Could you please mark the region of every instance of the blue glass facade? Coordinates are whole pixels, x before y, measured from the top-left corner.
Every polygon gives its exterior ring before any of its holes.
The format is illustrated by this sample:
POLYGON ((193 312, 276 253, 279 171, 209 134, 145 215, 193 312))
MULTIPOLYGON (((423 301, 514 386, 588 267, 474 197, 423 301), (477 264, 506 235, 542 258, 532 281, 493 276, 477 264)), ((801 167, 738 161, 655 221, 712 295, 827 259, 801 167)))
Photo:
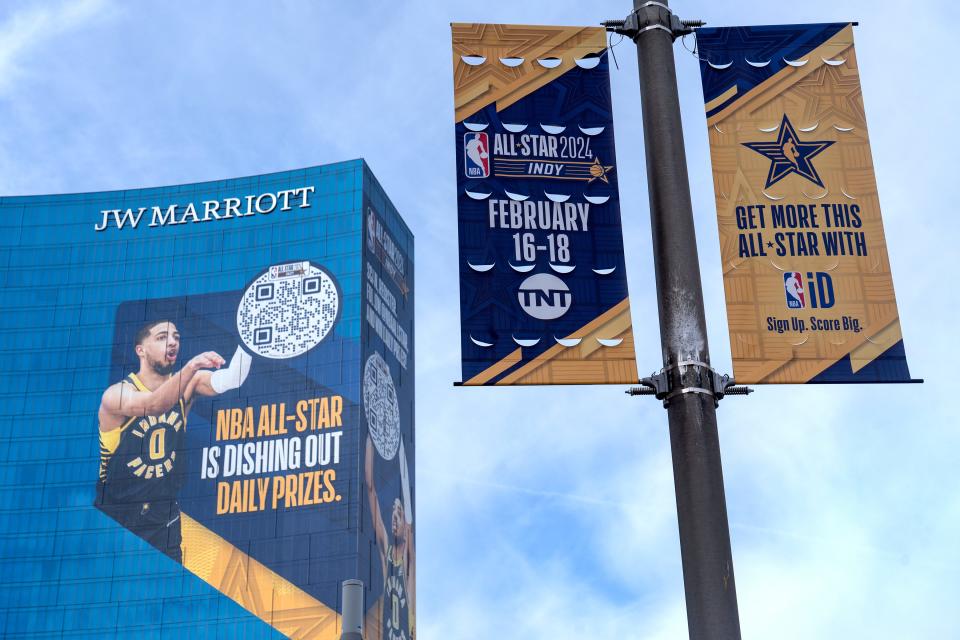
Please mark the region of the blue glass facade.
MULTIPOLYGON (((361 465, 366 432, 361 385, 364 357, 379 346, 376 335, 366 336, 364 271, 364 230, 371 201, 405 253, 410 287, 407 321, 412 342, 412 236, 362 160, 252 177, 177 186, 96 193, 0 198, 0 505, 0 630, 5 638, 225 638, 338 637, 339 581, 357 576, 368 582, 368 601, 373 604, 383 588, 373 579, 370 518, 361 465), (182 453, 183 564, 162 553, 94 506, 102 448, 98 436, 98 412, 105 389, 136 368, 130 330, 162 310, 181 326, 183 362, 212 343, 227 359, 239 343, 237 300, 258 275, 275 265, 308 264, 334 279, 340 303, 332 330, 304 354, 282 360, 252 352, 250 375, 241 387, 193 403, 182 453), (220 498, 232 480, 216 483, 207 477, 207 450, 220 443, 218 410, 286 404, 292 409, 300 398, 343 399, 339 465, 331 462, 329 505, 304 498, 304 472, 299 473, 299 498, 256 509, 255 500, 222 515, 220 498), (281 621, 280 594, 290 585, 318 611, 313 629, 281 621), (242 575, 229 576, 217 563, 227 556, 205 558, 207 539, 242 556, 242 575), (217 211, 203 210, 210 200, 219 203, 217 211)), ((409 408, 401 413, 412 468, 412 343, 409 348, 409 408)), ((292 469, 259 475, 278 492, 292 469)))

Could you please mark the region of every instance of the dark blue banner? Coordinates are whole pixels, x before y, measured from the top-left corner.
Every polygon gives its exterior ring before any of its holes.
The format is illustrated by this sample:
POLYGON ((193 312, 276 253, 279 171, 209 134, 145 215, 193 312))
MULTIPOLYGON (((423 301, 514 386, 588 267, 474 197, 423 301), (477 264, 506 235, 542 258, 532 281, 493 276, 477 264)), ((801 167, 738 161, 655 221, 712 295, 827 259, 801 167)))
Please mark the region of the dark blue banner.
POLYGON ((622 239, 607 54, 603 29, 493 25, 453 25, 455 63, 456 139, 460 267, 462 376, 465 385, 632 383, 637 380, 622 239))

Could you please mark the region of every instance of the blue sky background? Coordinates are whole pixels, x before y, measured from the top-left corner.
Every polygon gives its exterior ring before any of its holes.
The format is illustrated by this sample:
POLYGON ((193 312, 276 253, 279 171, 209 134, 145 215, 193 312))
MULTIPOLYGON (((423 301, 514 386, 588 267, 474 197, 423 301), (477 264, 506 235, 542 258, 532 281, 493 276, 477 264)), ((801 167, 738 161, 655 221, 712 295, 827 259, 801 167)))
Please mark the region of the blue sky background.
MULTIPOLYGON (((66 3, 5 2, 0 9, 0 194, 13 195, 145 187, 243 176, 364 156, 417 236, 418 621, 420 638, 684 638, 686 624, 666 414, 656 400, 624 397, 621 387, 454 389, 459 379, 455 168, 449 21, 588 25, 627 14, 630 2, 282 2, 134 3, 91 0, 66 3)), ((743 636, 747 638, 960 638, 960 492, 958 488, 957 348, 956 233, 957 110, 955 28, 960 12, 951 2, 811 2, 674 3, 680 15, 720 25, 860 20, 855 40, 905 343, 913 375, 928 380, 924 386, 764 387, 748 398, 727 398, 718 413, 743 636)), ((618 45, 613 87, 623 219, 639 368, 644 374, 660 366, 635 50, 628 41, 618 45)), ((679 43, 675 47, 713 361, 720 370, 731 370, 712 186, 697 62, 679 43)))

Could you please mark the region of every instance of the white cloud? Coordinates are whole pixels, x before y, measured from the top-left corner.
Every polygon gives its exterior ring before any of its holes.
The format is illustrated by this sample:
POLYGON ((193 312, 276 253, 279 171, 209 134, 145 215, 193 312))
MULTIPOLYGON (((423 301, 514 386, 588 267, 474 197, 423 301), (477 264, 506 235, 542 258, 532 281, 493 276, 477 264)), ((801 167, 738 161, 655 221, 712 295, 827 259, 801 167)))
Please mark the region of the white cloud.
POLYGON ((510 638, 523 637, 571 640, 588 637, 603 638, 629 638, 674 639, 685 635, 686 619, 681 604, 652 597, 635 600, 617 601, 604 595, 604 589, 590 577, 572 572, 563 561, 531 563, 525 555, 518 553, 507 544, 496 548, 497 567, 504 567, 509 579, 498 579, 494 571, 462 575, 455 589, 450 590, 444 606, 438 613, 425 619, 418 616, 418 636, 430 638, 454 637, 465 640, 477 640, 495 637, 510 638))
POLYGON ((0 24, 0 92, 8 91, 27 70, 31 62, 31 55, 38 49, 50 43, 62 35, 82 28, 101 15, 107 7, 107 0, 77 0, 51 5, 30 6, 15 12, 0 24))

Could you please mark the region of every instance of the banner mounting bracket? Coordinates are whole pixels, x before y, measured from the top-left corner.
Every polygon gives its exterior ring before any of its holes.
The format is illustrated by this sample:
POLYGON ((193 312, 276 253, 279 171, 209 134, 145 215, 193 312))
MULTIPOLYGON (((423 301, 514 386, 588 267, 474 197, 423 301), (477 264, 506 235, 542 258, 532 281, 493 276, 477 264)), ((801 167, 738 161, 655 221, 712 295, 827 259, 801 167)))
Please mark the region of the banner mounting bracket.
POLYGON ((641 33, 651 30, 661 30, 669 33, 672 39, 691 33, 697 28, 705 26, 706 22, 699 20, 684 20, 677 17, 665 3, 650 0, 638 6, 623 20, 608 20, 600 23, 609 31, 627 36, 635 41, 641 33))
POLYGON ((669 366, 639 381, 642 387, 632 387, 625 392, 629 395, 652 395, 663 402, 665 409, 669 404, 671 399, 684 394, 693 393, 711 396, 714 400, 715 407, 719 405, 719 401, 726 395, 748 395, 755 390, 745 386, 737 386, 734 379, 729 374, 721 374, 707 364, 699 361, 685 360, 669 366))

